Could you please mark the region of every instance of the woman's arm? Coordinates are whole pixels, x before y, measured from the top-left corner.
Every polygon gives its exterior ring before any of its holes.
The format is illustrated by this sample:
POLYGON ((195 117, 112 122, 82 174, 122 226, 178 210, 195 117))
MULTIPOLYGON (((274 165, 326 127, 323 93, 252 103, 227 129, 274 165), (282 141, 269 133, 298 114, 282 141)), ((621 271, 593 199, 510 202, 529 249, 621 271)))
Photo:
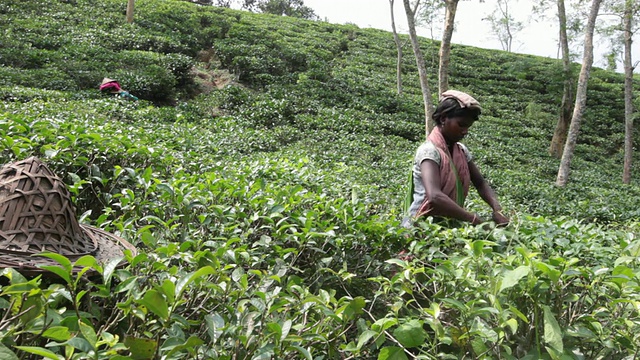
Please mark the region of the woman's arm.
POLYGON ((452 218, 473 223, 475 225, 482 223, 484 221, 476 214, 467 211, 441 191, 440 174, 440 170, 438 164, 432 160, 424 160, 420 165, 422 181, 425 189, 425 194, 426 200, 432 205, 432 211, 428 214, 452 218))
POLYGON ((493 212, 492 219, 499 225, 506 225, 509 223, 509 219, 502 214, 502 208, 493 190, 486 181, 473 161, 468 163, 472 184, 473 183, 482 199, 492 208, 493 212))

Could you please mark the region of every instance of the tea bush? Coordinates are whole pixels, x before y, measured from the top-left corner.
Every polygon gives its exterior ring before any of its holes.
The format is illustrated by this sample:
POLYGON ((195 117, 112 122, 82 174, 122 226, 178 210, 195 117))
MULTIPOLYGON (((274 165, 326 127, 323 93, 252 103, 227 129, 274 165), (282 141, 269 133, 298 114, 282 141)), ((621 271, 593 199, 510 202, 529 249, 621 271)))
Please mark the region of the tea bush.
MULTIPOLYGON (((631 359, 638 351, 640 323, 638 307, 638 184, 620 185, 622 130, 621 76, 594 68, 586 112, 568 187, 553 186, 559 160, 546 154, 561 97, 561 63, 552 59, 453 45, 450 86, 473 93, 481 101, 484 113, 465 140, 485 177, 492 183, 513 223, 505 228, 442 225, 427 218, 411 229, 400 227, 402 196, 413 153, 424 135, 424 116, 415 62, 409 55, 403 59, 404 95, 395 95, 395 43, 387 31, 256 14, 174 0, 137 0, 134 25, 124 23, 125 2, 117 0, 6 1, 0 4, 0 24, 6 36, 0 40, 0 162, 5 163, 35 155, 44 159, 69 187, 81 221, 111 231, 135 244, 140 253, 100 264, 88 255, 73 263, 58 254, 44 254, 60 264, 46 277, 26 278, 13 269, 3 269, 0 296, 0 354, 8 359, 230 359, 234 358, 485 359, 631 359), (97 87, 104 76, 113 77, 142 100, 133 102, 98 93, 97 87), (204 92, 196 90, 193 67, 205 75, 229 74, 227 81, 204 92), (83 268, 84 275, 72 273, 72 266, 83 268)), ((435 83, 438 43, 421 39, 431 83, 435 83)), ((466 206, 487 218, 489 210, 476 193, 471 192, 466 206)))

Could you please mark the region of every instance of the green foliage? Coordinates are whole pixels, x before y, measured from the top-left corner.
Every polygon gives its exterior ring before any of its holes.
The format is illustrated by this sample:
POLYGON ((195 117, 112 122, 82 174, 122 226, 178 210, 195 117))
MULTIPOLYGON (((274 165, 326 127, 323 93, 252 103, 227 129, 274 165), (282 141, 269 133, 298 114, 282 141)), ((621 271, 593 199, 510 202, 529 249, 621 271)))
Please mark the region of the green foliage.
POLYGON ((314 12, 312 8, 305 6, 303 0, 243 0, 242 3, 243 8, 254 10, 258 9, 263 13, 284 16, 288 16, 306 19, 315 20, 319 17, 314 12))
MULTIPOLYGON (((404 96, 395 95, 395 47, 391 34, 383 31, 263 15, 168 0, 137 1, 135 24, 124 23, 124 1, 8 1, 0 3, 0 25, 8 36, 0 40, 0 161, 4 163, 34 155, 42 157, 68 186, 82 221, 118 234, 138 246, 139 254, 101 263, 88 256, 73 262, 57 254, 41 254, 60 265, 47 267, 49 276, 27 279, 14 270, 5 268, 0 293, 0 356, 4 358, 90 359, 287 359, 406 359, 513 358, 526 359, 624 359, 637 355, 640 338, 638 256, 638 185, 620 186, 622 130, 621 76, 594 68, 586 111, 568 188, 553 187, 558 161, 546 154, 561 97, 561 64, 553 60, 459 46, 452 47, 451 87, 472 92, 483 105, 483 116, 465 140, 485 177, 491 181, 513 222, 508 228, 470 227, 447 228, 428 219, 409 231, 399 225, 405 175, 416 147, 424 137, 421 95, 413 58, 403 59, 404 96), (113 77, 143 101, 131 102, 97 93, 103 76, 113 77), (211 76, 209 91, 198 92, 195 78, 211 76), (403 249, 413 256, 405 260, 394 256, 403 249)), ((482 215, 488 210, 474 191, 466 206, 482 215)), ((424 54, 437 54, 438 44, 422 39, 424 54)), ((436 73, 436 55, 427 56, 427 67, 436 73)))

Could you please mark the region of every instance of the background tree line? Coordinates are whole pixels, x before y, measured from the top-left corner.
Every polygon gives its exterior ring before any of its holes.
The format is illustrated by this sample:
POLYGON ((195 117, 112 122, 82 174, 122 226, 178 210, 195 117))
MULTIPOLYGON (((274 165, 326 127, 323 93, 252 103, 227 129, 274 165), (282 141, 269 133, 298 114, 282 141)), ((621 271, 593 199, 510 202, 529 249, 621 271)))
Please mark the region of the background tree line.
POLYGON ((316 20, 318 18, 313 9, 305 5, 303 0, 192 0, 192 2, 206 5, 210 5, 229 8, 233 6, 238 6, 243 9, 250 11, 277 15, 288 16, 305 19, 316 20))

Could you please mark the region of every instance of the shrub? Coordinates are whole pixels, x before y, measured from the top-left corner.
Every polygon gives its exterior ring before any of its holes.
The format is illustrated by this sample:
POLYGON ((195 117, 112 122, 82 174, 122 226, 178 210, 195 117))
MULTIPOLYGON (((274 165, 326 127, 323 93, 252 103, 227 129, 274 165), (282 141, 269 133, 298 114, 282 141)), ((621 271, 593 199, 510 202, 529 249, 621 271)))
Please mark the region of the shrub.
POLYGON ((0 86, 9 86, 18 85, 26 87, 41 88, 51 90, 58 90, 73 91, 77 89, 76 83, 70 78, 68 74, 54 68, 24 69, 19 69, 8 67, 0 67, 0 86))
POLYGON ((161 103, 165 103, 173 101, 175 93, 175 86, 177 81, 171 72, 161 66, 155 65, 148 65, 143 71, 117 70, 113 73, 120 83, 122 87, 139 98, 161 103))
POLYGON ((172 53, 161 57, 160 62, 163 66, 171 72, 176 79, 178 87, 182 87, 193 84, 193 80, 190 72, 195 63, 193 58, 182 54, 172 53))

